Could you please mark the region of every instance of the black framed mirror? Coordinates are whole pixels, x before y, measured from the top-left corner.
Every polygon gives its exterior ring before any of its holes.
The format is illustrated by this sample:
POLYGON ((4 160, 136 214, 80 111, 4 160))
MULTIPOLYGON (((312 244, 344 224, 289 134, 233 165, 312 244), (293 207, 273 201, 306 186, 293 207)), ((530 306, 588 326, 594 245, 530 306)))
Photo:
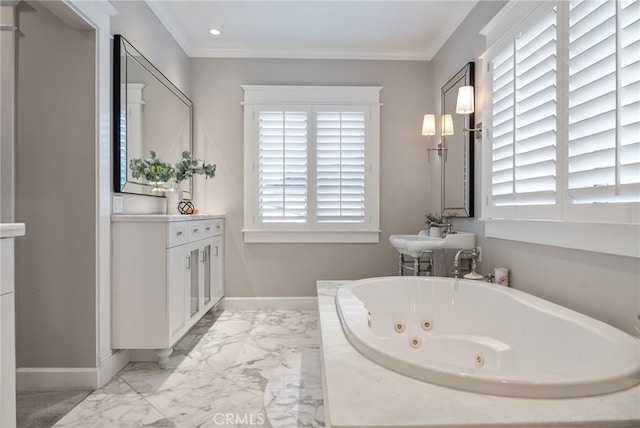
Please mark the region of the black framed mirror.
POLYGON ((443 157, 441 182, 442 212, 448 216, 457 217, 474 217, 474 131, 470 130, 474 128, 474 114, 456 114, 456 107, 459 88, 463 86, 474 86, 474 62, 469 62, 442 87, 441 101, 442 127, 442 147, 446 149, 443 157))
MULTIPOLYGON (((121 35, 114 35, 113 86, 113 180, 115 192, 160 196, 164 194, 143 178, 133 179, 129 165, 131 158, 148 158, 151 150, 156 151, 158 158, 173 165, 181 159, 181 153, 186 150, 193 153, 192 136, 192 101, 183 93, 121 35)), ((188 179, 180 183, 184 199, 191 199, 192 189, 192 180, 188 179)))

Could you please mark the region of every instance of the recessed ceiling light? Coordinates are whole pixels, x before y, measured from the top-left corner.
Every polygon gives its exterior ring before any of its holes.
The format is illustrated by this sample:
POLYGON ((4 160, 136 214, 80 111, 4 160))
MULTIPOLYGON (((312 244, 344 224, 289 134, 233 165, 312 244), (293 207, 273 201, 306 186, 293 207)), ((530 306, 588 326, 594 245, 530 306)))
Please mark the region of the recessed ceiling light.
POLYGON ((209 33, 212 35, 216 36, 221 34, 221 32, 220 30, 215 28, 211 28, 210 30, 209 28, 209 33))

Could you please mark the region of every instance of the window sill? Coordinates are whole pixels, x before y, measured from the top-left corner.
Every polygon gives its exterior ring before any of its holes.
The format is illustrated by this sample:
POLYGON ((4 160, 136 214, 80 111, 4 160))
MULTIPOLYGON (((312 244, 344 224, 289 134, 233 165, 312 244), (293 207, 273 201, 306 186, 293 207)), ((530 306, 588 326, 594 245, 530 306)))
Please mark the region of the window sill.
POLYGON ((617 255, 640 258, 640 225, 632 224, 582 223, 572 222, 525 220, 485 219, 480 220, 485 222, 485 236, 491 238, 496 238, 545 245, 617 255))
POLYGON ((262 230, 252 230, 244 229, 244 242, 247 243, 378 243, 380 231, 302 231, 272 230, 268 231, 262 230))

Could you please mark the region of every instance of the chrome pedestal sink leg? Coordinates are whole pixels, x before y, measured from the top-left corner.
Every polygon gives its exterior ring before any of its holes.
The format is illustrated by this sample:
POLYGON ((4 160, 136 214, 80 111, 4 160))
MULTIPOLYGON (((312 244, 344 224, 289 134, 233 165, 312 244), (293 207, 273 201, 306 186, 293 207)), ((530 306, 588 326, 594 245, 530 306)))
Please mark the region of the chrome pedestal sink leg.
POLYGON ((403 267, 404 265, 404 256, 401 252, 399 255, 399 275, 402 276, 404 275, 403 267))
POLYGON ((414 276, 419 276, 420 274, 420 259, 421 258, 417 257, 415 258, 414 259, 414 276))

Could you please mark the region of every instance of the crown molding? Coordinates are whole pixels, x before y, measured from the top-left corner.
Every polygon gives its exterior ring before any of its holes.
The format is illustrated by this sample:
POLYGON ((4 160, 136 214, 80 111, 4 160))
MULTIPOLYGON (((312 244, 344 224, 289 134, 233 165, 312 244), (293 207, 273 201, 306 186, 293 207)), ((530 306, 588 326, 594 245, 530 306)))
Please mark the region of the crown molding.
POLYGON ((467 1, 459 2, 454 3, 461 5, 456 14, 452 19, 447 31, 441 32, 434 43, 429 44, 431 48, 427 47, 426 52, 427 59, 431 60, 437 53, 456 30, 462 23, 475 7, 479 0, 471 0, 467 1))
POLYGON ((187 34, 182 31, 164 5, 162 1, 145 0, 145 2, 169 33, 180 46, 188 57, 193 57, 193 50, 194 52, 193 42, 187 34))
POLYGON ((249 59, 253 58, 262 59, 330 59, 353 60, 394 60, 417 61, 426 61, 430 59, 424 51, 376 51, 354 50, 338 50, 304 49, 300 50, 290 49, 214 49, 203 48, 199 49, 195 49, 190 56, 196 58, 242 58, 249 59))

